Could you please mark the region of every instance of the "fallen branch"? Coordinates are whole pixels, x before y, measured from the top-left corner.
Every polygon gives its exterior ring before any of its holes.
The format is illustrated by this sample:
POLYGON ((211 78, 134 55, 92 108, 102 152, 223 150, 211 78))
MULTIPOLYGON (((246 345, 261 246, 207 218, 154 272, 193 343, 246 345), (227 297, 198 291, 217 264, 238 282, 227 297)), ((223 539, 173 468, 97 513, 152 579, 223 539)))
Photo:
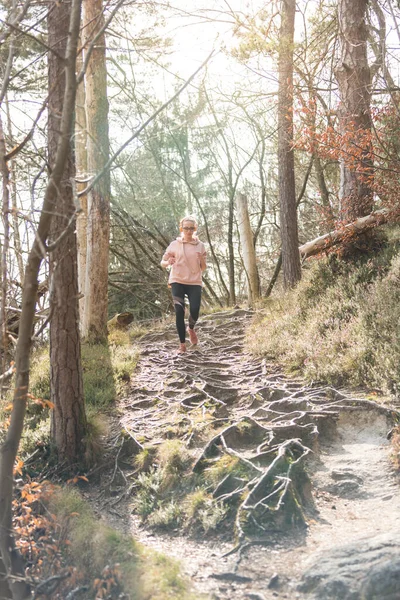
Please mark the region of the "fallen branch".
POLYGON ((308 258, 332 247, 340 243, 350 236, 359 235, 377 226, 387 222, 390 212, 386 209, 381 209, 344 226, 339 229, 328 233, 302 245, 298 248, 302 259, 308 258))

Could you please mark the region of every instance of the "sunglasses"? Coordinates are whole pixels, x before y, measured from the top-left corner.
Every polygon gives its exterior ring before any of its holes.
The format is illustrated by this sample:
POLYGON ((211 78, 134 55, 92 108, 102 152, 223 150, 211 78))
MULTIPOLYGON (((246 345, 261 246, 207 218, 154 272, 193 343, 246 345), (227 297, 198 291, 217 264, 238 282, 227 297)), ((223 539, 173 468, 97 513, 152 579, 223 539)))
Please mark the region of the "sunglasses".
POLYGON ((197 228, 193 227, 183 227, 181 228, 185 231, 193 231, 197 228))

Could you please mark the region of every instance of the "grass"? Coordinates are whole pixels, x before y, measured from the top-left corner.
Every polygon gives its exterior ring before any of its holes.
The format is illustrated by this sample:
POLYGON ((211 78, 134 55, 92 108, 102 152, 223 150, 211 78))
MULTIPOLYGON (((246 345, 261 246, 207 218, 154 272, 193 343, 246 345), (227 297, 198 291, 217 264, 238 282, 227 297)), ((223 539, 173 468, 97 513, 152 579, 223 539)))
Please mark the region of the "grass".
MULTIPOLYGON (((111 332, 108 345, 82 343, 82 362, 84 390, 86 404, 100 408, 104 408, 110 405, 115 401, 116 397, 124 392, 136 367, 139 357, 139 351, 136 346, 132 346, 128 332, 115 330, 111 332)), ((48 347, 36 350, 32 360, 30 379, 30 393, 36 397, 50 400, 50 361, 48 347)))
MULTIPOLYGON (((138 475, 138 489, 132 506, 134 510, 149 526, 161 529, 178 530, 202 534, 217 530, 228 514, 229 509, 213 499, 209 491, 210 485, 210 480, 192 472, 193 459, 184 444, 176 440, 166 440, 152 452, 151 467, 148 458, 148 450, 144 450, 136 459, 136 464, 139 468, 143 465, 144 470, 138 475)), ((227 474, 221 470, 221 476, 227 474)))
POLYGON ((269 301, 257 317, 248 334, 247 345, 252 353, 280 362, 289 373, 301 373, 309 380, 322 380, 336 385, 347 384, 377 388, 386 393, 398 394, 400 384, 400 297, 399 286, 400 280, 399 231, 395 230, 391 240, 383 244, 379 251, 359 257, 353 261, 339 261, 335 256, 315 261, 305 273, 303 279, 294 290, 269 301))
POLYGON ((182 577, 178 564, 164 555, 145 549, 130 536, 116 530, 95 518, 89 506, 75 489, 63 488, 51 494, 47 503, 48 509, 56 518, 58 533, 68 542, 63 545, 64 563, 74 569, 80 585, 84 584, 89 585, 88 600, 103 596, 103 591, 107 589, 112 593, 106 597, 128 597, 132 600, 167 600, 171 599, 182 600, 195 600, 199 595, 194 595, 187 580, 182 577))
MULTIPOLYGON (((101 438, 106 434, 107 426, 101 411, 113 405, 118 396, 122 395, 127 388, 132 374, 136 367, 139 357, 139 350, 132 342, 129 332, 115 330, 110 333, 108 345, 83 343, 81 352, 84 390, 88 428, 86 439, 86 450, 84 462, 87 466, 91 465, 102 452, 101 438)), ((20 457, 27 457, 40 447, 48 448, 50 444, 50 411, 41 400, 50 401, 50 360, 48 347, 41 347, 34 350, 31 363, 30 380, 30 398, 28 404, 24 430, 21 442, 20 457)), ((3 408, 10 403, 11 392, 0 410, 2 426, 0 430, 0 442, 5 432, 5 422, 8 412, 3 408)), ((43 459, 48 458, 48 453, 44 452, 43 459)))

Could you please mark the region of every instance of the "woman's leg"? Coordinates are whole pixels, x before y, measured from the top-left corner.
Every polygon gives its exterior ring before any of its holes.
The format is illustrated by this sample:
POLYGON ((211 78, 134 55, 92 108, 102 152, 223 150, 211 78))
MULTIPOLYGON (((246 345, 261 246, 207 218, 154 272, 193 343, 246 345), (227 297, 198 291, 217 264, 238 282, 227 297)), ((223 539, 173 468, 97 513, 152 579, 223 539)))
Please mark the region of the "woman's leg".
POLYGON ((184 344, 186 336, 185 325, 184 319, 185 309, 184 297, 185 293, 185 285, 177 283, 172 283, 171 285, 172 295, 174 306, 176 318, 176 326, 179 337, 181 344, 184 344))
MULTIPOLYGON (((189 285, 184 288, 188 297, 189 301, 190 312, 189 317, 189 334, 194 328, 199 316, 201 301, 202 286, 196 285, 189 285)), ((192 336, 190 336, 192 343, 198 343, 192 340, 192 336)))

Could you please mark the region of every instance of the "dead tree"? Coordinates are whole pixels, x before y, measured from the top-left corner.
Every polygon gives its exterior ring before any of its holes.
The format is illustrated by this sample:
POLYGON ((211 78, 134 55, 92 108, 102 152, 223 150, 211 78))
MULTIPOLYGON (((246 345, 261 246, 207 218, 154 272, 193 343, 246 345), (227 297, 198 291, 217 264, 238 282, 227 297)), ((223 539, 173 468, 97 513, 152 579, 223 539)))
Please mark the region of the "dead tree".
POLYGON ((248 285, 248 296, 250 305, 259 298, 260 294, 259 277, 257 266, 256 255, 253 239, 253 234, 248 211, 247 198, 244 194, 238 193, 236 197, 237 215, 237 219, 242 249, 242 254, 248 285))
POLYGON ((95 45, 90 47, 91 53, 85 75, 85 98, 88 152, 87 157, 89 173, 94 176, 103 171, 103 176, 92 187, 87 196, 87 243, 84 309, 82 328, 83 336, 96 341, 104 341, 107 336, 108 302, 108 277, 110 218, 110 180, 109 169, 105 169, 109 156, 107 77, 106 67, 103 4, 101 0, 83 0, 84 22, 84 45, 87 52, 92 40, 96 40, 95 45))

